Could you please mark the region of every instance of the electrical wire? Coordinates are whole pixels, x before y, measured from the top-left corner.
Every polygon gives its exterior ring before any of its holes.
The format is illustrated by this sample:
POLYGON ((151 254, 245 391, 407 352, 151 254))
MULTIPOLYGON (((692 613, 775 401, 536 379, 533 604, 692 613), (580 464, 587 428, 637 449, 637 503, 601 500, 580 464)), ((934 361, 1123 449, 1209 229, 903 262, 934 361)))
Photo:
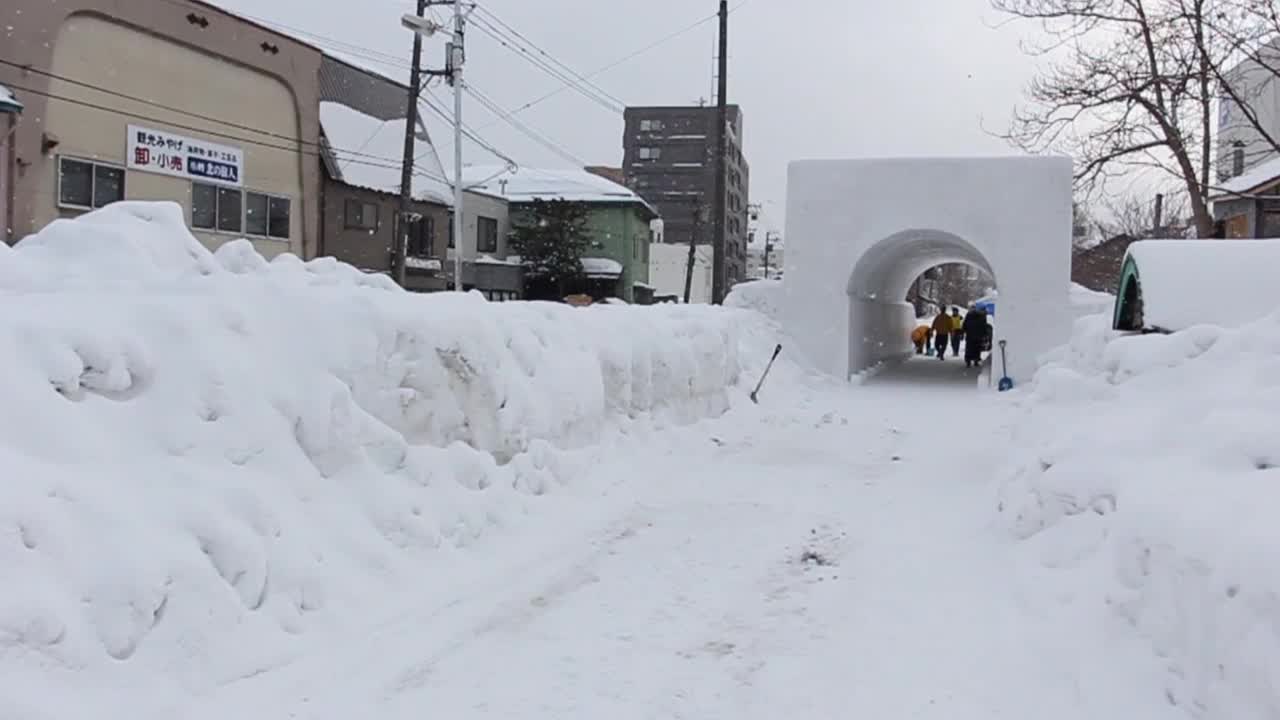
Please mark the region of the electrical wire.
POLYGON ((554 154, 580 167, 586 166, 585 162, 542 134, 515 118, 495 101, 472 84, 465 84, 463 89, 497 118, 503 120, 554 154))
MULTIPOLYGON (((476 133, 464 123, 462 132, 463 136, 501 160, 508 165, 514 167, 519 167, 519 163, 497 148, 491 143, 476 133)), ((454 125, 453 115, 435 103, 439 100, 428 90, 426 95, 421 99, 423 104, 450 125, 454 125)), ((425 153, 417 159, 427 156, 425 153)))
MULTIPOLYGON (((289 137, 288 141, 298 143, 297 147, 273 144, 224 132, 177 122, 165 121, 166 126, 252 145, 268 149, 274 149, 319 158, 325 155, 320 150, 312 151, 304 149, 308 145, 314 145, 319 148, 320 144, 289 137)), ((10 83, 9 87, 15 90, 119 116, 152 123, 155 118, 136 113, 91 102, 10 83)), ((335 159, 346 163, 378 168, 399 170, 403 164, 399 161, 347 150, 330 146, 330 150, 335 154, 335 159), (337 154, 350 155, 354 157, 338 158, 337 154), (373 162, 378 159, 384 162, 373 162)), ((448 183, 447 179, 414 168, 413 175, 441 182, 448 183)))
POLYGON ((559 67, 605 99, 609 100, 618 106, 625 107, 626 103, 618 99, 593 82, 553 56, 517 30, 505 22, 492 11, 485 7, 477 4, 476 11, 487 17, 488 22, 497 24, 532 48, 552 63, 559 67))
POLYGON ((477 29, 517 55, 522 57, 535 67, 605 109, 621 115, 626 106, 605 98, 573 80, 570 76, 558 70, 553 66, 537 57, 527 48, 501 31, 494 29, 479 18, 473 18, 471 22, 477 29))
MULTIPOLYGON (((230 128, 254 133, 281 141, 323 149, 319 142, 302 139, 254 127, 223 118, 211 116, 124 93, 0 57, 0 65, 5 65, 114 97, 230 128)), ((188 130, 210 134, 242 142, 261 145, 275 149, 290 149, 283 146, 261 143, 251 138, 198 128, 168 123, 188 130)), ((34 94, 84 105, 98 109, 129 115, 135 119, 148 120, 153 118, 128 113, 114 108, 93 105, 84 101, 52 95, 31 89, 23 89, 34 94)), ((362 152, 364 148, 354 150, 335 148, 330 145, 331 149, 353 158, 368 158, 373 160, 396 163, 397 168, 400 161, 362 152)))
MULTIPOLYGON (((718 13, 704 17, 626 55, 587 74, 586 78, 593 78, 602 74, 686 34, 718 18, 718 13)), ((515 108, 510 111, 510 115, 521 113, 569 89, 567 86, 561 86, 515 108)), ((751 0, 742 0, 730 9, 730 13, 739 9, 751 0)), ((506 118, 500 118, 479 127, 484 129, 506 118)))

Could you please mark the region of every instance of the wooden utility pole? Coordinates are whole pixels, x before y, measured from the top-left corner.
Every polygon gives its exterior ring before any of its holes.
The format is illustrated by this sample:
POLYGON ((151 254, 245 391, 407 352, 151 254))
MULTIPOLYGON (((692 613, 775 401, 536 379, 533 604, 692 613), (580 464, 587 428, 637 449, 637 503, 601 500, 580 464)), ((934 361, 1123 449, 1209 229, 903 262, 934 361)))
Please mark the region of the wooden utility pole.
POLYGON ((728 0, 719 0, 719 46, 718 93, 715 132, 714 193, 712 212, 714 216, 712 304, 722 304, 726 291, 726 212, 727 178, 726 166, 727 144, 727 106, 728 0))
MULTIPOLYGON (((406 283, 406 271, 412 197, 412 183, 415 153, 414 142, 418 117, 417 110, 421 81, 422 34, 414 32, 411 71, 405 118, 406 119, 399 207, 396 230, 393 238, 392 267, 394 280, 403 288, 406 283)), ((428 0, 417 0, 416 15, 420 18, 425 17, 428 0)))
POLYGON ((1155 195, 1152 238, 1163 238, 1163 205, 1164 195, 1159 193, 1155 195))

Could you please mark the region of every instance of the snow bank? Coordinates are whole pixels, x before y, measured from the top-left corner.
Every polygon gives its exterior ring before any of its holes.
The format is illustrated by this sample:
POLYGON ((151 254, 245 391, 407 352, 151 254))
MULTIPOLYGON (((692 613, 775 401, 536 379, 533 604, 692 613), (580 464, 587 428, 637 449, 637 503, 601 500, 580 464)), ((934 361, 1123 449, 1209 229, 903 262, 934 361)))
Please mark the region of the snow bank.
POLYGON ((1280 538, 1280 313, 1234 331, 1204 326, 1171 335, 1123 336, 1110 331, 1106 315, 1080 319, 1071 340, 1038 374, 1023 399, 1025 416, 1015 422, 1014 459, 1000 489, 999 513, 1062 598, 1054 614, 1097 607, 1137 631, 1167 664, 1167 700, 1197 718, 1243 720, 1280 717, 1280 566, 1275 557, 1280 538))
POLYGON ((1275 283, 1274 270, 1280 262, 1280 240, 1144 240, 1130 244, 1126 257, 1126 264, 1131 260, 1136 266, 1142 302, 1141 315, 1143 327, 1170 331, 1183 330, 1201 324, 1236 327, 1264 316, 1280 306, 1280 284, 1275 283))
POLYGON ((724 301, 725 306, 753 310, 762 314, 774 321, 780 321, 781 315, 783 280, 760 279, 735 285, 727 295, 724 301))
POLYGON ((0 244, 0 362, 0 467, 0 562, 7 590, 0 594, 0 718, 77 717, 111 686, 170 686, 178 693, 197 693, 283 661, 306 635, 335 631, 370 606, 424 584, 424 559, 462 546, 531 512, 531 500, 589 472, 561 449, 593 443, 637 423, 680 423, 723 412, 738 376, 737 333, 743 314, 696 306, 574 308, 540 303, 487 303, 478 295, 417 296, 328 258, 304 263, 288 254, 267 262, 242 240, 209 253, 187 233, 177 204, 120 203, 73 221, 60 220, 11 249, 0 244))

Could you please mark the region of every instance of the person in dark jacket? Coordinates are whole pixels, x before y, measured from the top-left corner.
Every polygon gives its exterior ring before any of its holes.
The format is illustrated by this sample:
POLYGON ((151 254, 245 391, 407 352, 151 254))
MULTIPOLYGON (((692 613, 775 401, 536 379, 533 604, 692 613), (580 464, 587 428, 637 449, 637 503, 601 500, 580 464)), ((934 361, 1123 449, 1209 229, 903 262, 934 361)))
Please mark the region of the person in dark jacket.
POLYGON ((988 335, 990 327, 987 320, 985 312, 975 307, 971 307, 964 319, 962 327, 965 338, 965 357, 966 367, 973 367, 980 366, 982 361, 982 354, 988 335))

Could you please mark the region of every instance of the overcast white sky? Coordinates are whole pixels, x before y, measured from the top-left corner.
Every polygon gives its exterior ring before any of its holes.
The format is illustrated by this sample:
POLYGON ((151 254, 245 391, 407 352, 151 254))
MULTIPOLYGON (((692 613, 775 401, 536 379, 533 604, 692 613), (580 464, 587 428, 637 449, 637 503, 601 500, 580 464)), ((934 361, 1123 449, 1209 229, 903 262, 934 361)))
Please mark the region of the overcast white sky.
MULTIPOLYGON (((751 201, 764 203, 765 226, 782 229, 787 162, 800 158, 1004 154, 1011 149, 982 129, 1002 130, 1033 69, 1017 45, 1027 27, 991 28, 1000 19, 985 0, 731 0, 730 35, 729 99, 744 109, 744 149, 751 167, 751 201)), ((717 0, 481 0, 481 5, 561 61, 585 76, 717 10, 717 0)), ((366 64, 406 81, 411 34, 399 26, 400 14, 413 11, 413 0, 214 0, 227 9, 360 47, 405 58, 403 66, 366 64)), ((714 20, 592 79, 595 83, 626 104, 684 104, 711 97, 714 20)), ((518 115, 522 120, 588 164, 620 165, 622 150, 622 117, 568 90, 518 115)), ((468 80, 506 108, 517 107, 562 85, 474 28, 468 35, 468 80)), ((463 121, 523 165, 567 168, 570 163, 503 123, 468 98, 463 121)), ((442 156, 451 153, 448 127, 438 118, 428 118, 442 156)), ((424 45, 426 65, 442 64, 444 38, 433 38, 424 45)), ((495 163, 495 158, 467 142, 467 164, 495 163)), ((442 102, 449 103, 447 89, 435 90, 442 102)))

